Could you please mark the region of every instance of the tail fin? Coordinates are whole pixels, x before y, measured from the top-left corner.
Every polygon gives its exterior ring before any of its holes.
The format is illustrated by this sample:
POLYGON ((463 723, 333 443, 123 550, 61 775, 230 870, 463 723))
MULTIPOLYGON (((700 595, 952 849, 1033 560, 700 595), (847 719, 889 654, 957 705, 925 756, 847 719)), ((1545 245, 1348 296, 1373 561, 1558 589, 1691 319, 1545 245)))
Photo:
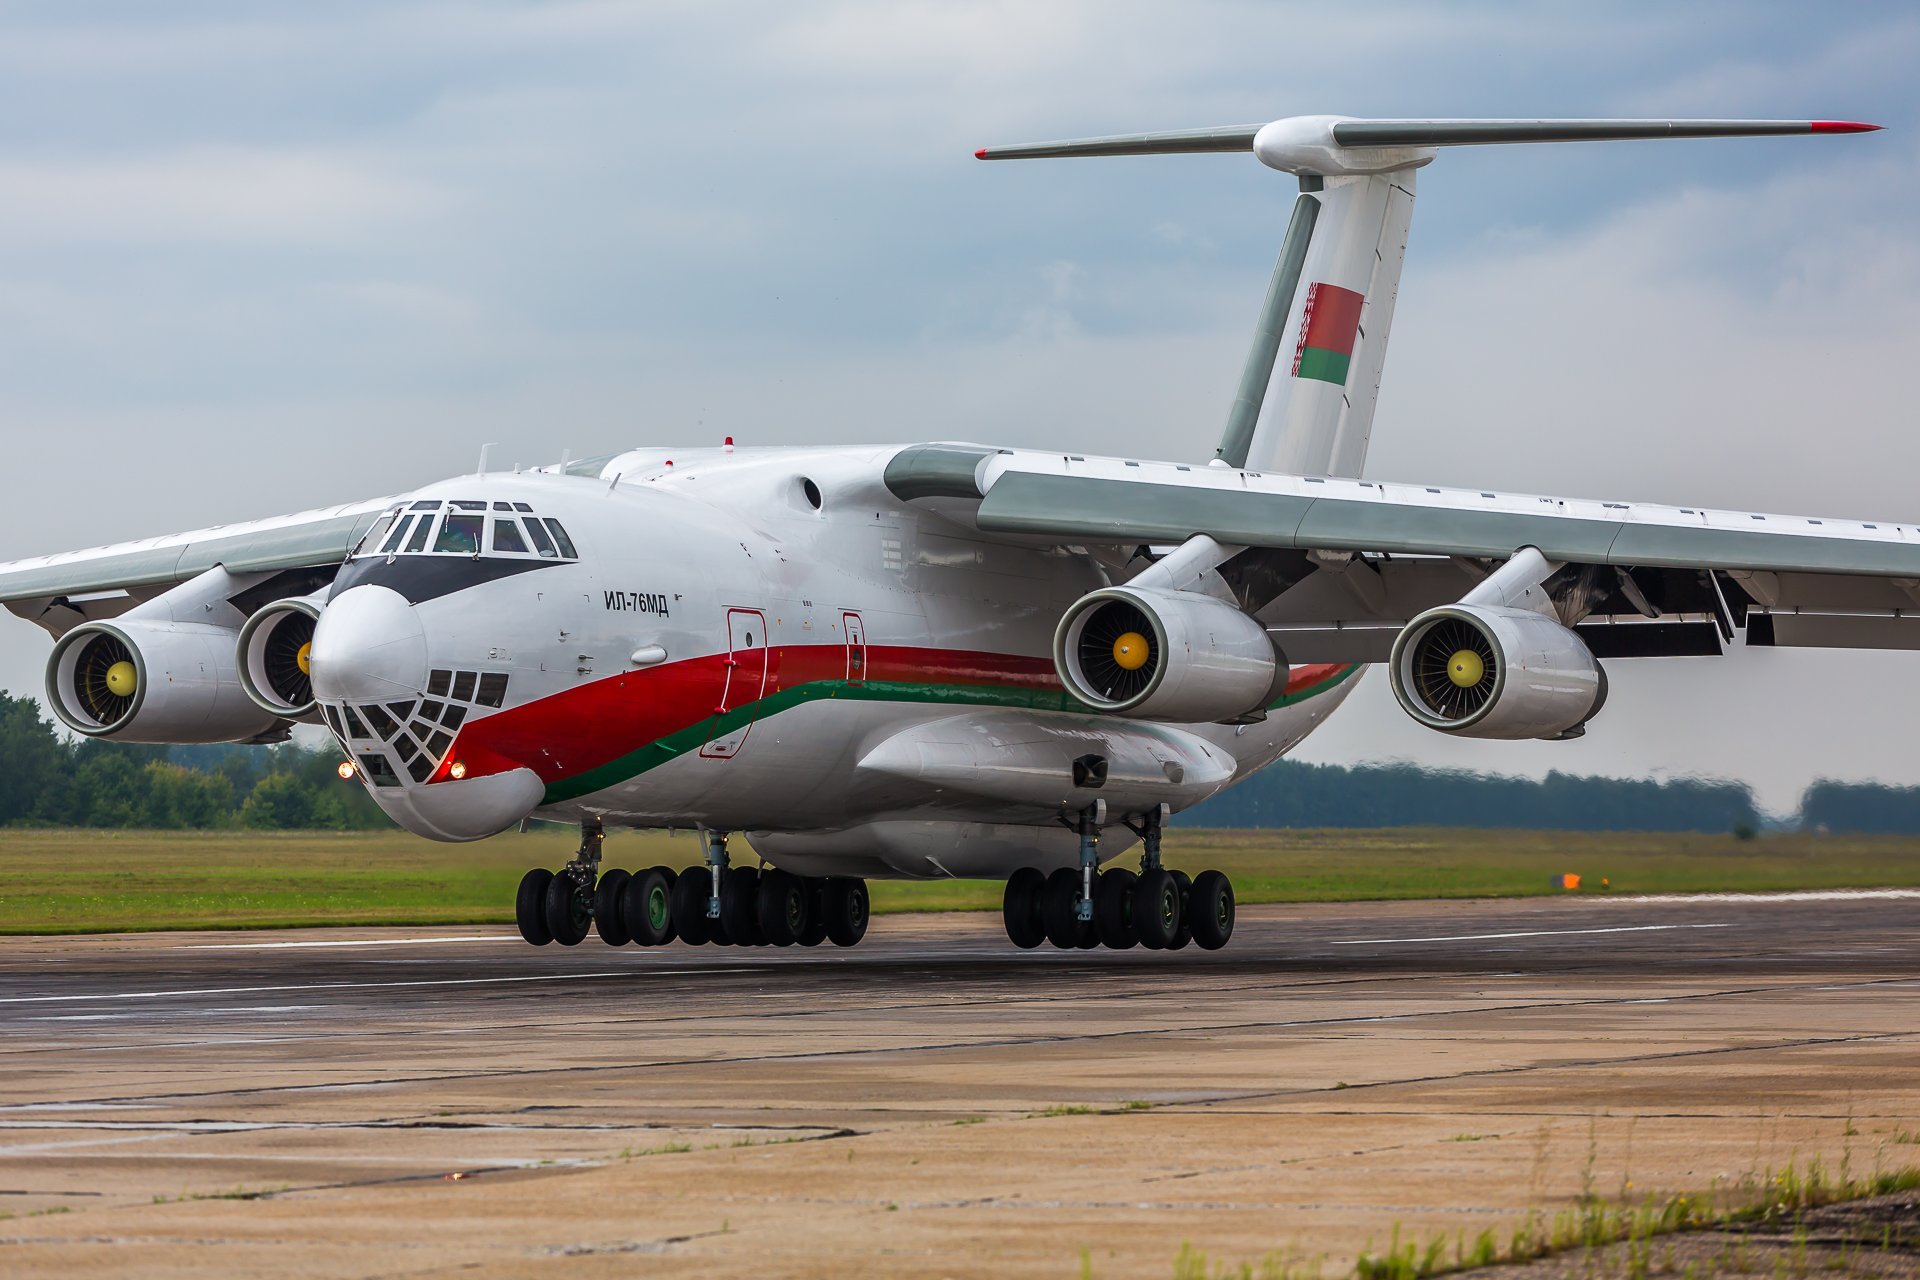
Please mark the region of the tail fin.
POLYGON ((1470 144, 1753 136, 1867 132, 1879 126, 1837 121, 1642 120, 1372 120, 1313 115, 1265 124, 1106 137, 978 150, 978 159, 1002 159, 1249 151, 1269 167, 1298 175, 1301 186, 1266 295, 1239 388, 1215 457, 1226 465, 1309 475, 1358 476, 1364 465, 1413 208, 1415 170, 1433 161, 1438 147, 1470 144))

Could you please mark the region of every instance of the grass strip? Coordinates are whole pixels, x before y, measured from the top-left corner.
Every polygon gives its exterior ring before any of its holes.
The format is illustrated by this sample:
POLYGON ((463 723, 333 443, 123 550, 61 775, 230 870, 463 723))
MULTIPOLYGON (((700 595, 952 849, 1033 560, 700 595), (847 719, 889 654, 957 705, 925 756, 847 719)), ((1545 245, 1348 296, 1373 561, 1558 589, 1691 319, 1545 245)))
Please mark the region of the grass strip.
MULTIPOLYGON (((0 829, 0 935, 334 925, 510 925, 514 887, 530 866, 558 867, 571 856, 577 837, 564 828, 543 827, 472 844, 443 845, 401 833, 166 832, 0 829)), ((1223 831, 1176 829, 1167 838, 1167 862, 1190 871, 1214 866, 1231 876, 1241 904, 1543 895, 1563 893, 1551 883, 1561 873, 1579 874, 1585 892, 1643 893, 1920 886, 1920 838, 1794 834, 1739 840, 1730 836, 1449 830, 1223 831)), ((982 880, 888 881, 870 881, 875 913, 999 909, 1001 884, 982 880)), ((615 831, 607 841, 608 867, 687 866, 700 860, 694 834, 615 831)), ((736 840, 736 858, 751 857, 749 843, 736 840)), ((1129 850, 1112 865, 1135 865, 1129 850)))

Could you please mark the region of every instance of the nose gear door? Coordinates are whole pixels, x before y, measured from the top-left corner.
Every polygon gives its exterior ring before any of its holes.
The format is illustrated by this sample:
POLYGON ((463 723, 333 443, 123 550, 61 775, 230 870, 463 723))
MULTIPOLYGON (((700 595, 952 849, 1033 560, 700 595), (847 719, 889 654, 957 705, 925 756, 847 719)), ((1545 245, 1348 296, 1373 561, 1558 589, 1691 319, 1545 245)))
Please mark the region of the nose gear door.
POLYGON ((766 623, 760 610, 733 608, 727 612, 728 646, 727 675, 721 699, 715 710, 711 737, 698 753, 705 758, 728 759, 737 753, 750 731, 767 679, 766 623))

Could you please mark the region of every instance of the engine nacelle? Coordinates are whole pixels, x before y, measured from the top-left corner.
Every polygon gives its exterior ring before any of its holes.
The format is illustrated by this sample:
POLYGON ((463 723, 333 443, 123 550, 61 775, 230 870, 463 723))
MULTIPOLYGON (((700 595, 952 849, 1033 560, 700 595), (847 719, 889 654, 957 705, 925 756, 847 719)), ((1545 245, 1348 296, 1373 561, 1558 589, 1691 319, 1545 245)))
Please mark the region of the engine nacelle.
POLYGON ((1285 682, 1288 668, 1261 624, 1232 604, 1200 593, 1119 586, 1093 591, 1069 609, 1055 632, 1054 655, 1058 674, 1072 695, 1099 710, 1146 719, 1185 723, 1231 721, 1262 710, 1285 682))
POLYGON ((237 674, 244 692, 257 706, 279 718, 321 722, 312 687, 309 656, 321 605, 319 597, 282 599, 256 610, 240 628, 236 649, 237 674))
POLYGON ((1608 682, 1596 658, 1574 632, 1542 613, 1507 606, 1464 604, 1434 608, 1414 618, 1395 641, 1390 660, 1391 687, 1404 709, 1417 721, 1433 729, 1465 737, 1497 739, 1561 739, 1577 736, 1605 702, 1608 682))
POLYGON ((47 687, 49 706, 66 725, 84 735, 127 741, 162 743, 244 742, 273 730, 278 718, 255 704, 242 689, 235 667, 235 631, 206 623, 126 618, 84 624, 66 633, 56 645, 48 664, 47 687))

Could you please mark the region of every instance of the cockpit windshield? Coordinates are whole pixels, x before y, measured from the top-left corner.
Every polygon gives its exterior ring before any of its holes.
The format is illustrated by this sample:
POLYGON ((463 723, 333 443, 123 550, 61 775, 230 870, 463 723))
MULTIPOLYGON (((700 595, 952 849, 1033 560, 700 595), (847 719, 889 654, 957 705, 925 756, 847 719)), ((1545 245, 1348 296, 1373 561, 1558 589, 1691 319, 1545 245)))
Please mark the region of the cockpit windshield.
POLYGON ((356 546, 353 556, 422 554, 577 560, 578 550, 558 520, 535 514, 530 504, 522 502, 463 500, 424 500, 397 506, 381 515, 356 546))
POLYGON ((473 555, 480 551, 483 520, 481 516, 464 514, 451 514, 445 518, 433 547, 434 552, 473 555))

